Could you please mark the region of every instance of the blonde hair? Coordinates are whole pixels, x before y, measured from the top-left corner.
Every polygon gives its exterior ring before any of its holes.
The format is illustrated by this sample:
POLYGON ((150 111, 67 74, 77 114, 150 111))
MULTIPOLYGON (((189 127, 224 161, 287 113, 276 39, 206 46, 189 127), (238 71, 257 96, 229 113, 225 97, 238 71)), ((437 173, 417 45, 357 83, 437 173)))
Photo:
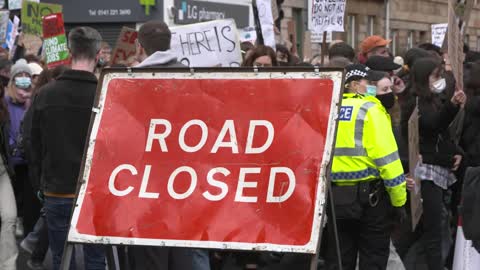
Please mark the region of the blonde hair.
MULTIPOLYGON (((13 77, 9 82, 7 86, 6 93, 7 96, 11 98, 13 103, 19 103, 19 102, 16 96, 16 90, 15 81, 15 77, 13 77)), ((31 89, 31 86, 30 87, 31 89)))

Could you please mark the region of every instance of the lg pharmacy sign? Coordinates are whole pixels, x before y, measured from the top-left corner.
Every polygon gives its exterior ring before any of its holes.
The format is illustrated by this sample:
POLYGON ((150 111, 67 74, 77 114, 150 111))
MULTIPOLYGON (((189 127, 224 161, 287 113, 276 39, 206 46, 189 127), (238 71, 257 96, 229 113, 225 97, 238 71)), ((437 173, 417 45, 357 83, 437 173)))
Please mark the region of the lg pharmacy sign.
POLYGON ((317 73, 311 72, 279 73, 234 73, 222 70, 214 73, 161 73, 157 71, 145 73, 110 73, 104 76, 81 178, 83 182, 73 217, 69 240, 73 242, 90 242, 114 244, 175 246, 250 250, 254 249, 314 253, 318 243, 325 199, 325 177, 332 150, 337 106, 340 96, 342 72, 317 73))

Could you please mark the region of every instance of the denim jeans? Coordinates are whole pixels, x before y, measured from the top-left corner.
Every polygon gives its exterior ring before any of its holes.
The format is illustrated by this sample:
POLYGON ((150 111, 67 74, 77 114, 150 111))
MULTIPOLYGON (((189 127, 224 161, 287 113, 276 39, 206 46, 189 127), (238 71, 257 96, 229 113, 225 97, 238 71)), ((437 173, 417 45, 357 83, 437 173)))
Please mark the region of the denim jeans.
MULTIPOLYGON (((47 197, 45 199, 45 205, 47 221, 49 241, 53 259, 53 270, 57 270, 59 269, 70 224, 70 220, 74 199, 67 198, 47 197)), ((104 248, 102 246, 88 245, 83 246, 84 253, 85 269, 88 270, 105 270, 106 265, 104 248)), ((72 255, 72 262, 70 269, 75 270, 75 263, 72 255)))
MULTIPOLYGON (((16 270, 16 261, 18 254, 18 250, 15 237, 15 230, 17 211, 14 193, 8 174, 4 171, 2 175, 0 175, 0 217, 1 221, 0 244, 0 269, 5 270, 16 270)), ((5 167, 0 160, 0 170, 5 167)))

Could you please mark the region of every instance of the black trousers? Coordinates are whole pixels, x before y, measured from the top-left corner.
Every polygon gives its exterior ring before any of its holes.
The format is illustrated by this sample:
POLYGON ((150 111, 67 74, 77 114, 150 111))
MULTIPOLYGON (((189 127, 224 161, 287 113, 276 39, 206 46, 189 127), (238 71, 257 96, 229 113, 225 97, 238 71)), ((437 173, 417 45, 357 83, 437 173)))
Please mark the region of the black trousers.
POLYGON ((16 177, 15 181, 17 181, 22 184, 22 198, 23 203, 21 207, 24 208, 19 212, 23 212, 24 235, 26 235, 32 231, 37 221, 40 216, 40 211, 42 207, 41 203, 38 199, 31 183, 29 176, 28 169, 28 165, 16 165, 14 169, 16 177))
POLYGON ((427 263, 429 270, 443 269, 444 262, 442 258, 442 227, 444 224, 444 216, 442 212, 444 207, 443 194, 443 190, 431 181, 422 181, 421 191, 423 202, 423 227, 424 235, 422 236, 425 247, 427 263))
MULTIPOLYGON (((390 250, 390 238, 392 230, 392 209, 389 197, 384 189, 377 205, 373 207, 367 202, 361 204, 361 217, 352 219, 344 218, 336 220, 338 230, 342 262, 343 270, 356 270, 357 258, 359 253, 359 270, 385 270, 387 266, 390 250)), ((326 269, 331 270, 339 269, 337 259, 335 236, 333 227, 331 222, 327 223, 327 234, 326 269)))

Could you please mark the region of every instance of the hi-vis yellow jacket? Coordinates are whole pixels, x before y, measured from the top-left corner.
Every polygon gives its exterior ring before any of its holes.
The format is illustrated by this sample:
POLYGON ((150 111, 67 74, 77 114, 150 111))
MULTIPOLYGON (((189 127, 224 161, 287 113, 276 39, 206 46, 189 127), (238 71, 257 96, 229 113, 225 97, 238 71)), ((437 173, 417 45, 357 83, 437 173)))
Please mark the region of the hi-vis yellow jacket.
POLYGON ((360 182, 382 179, 385 187, 390 196, 391 202, 394 207, 400 207, 404 205, 406 201, 406 180, 398 152, 398 148, 394 137, 390 118, 385 109, 377 99, 373 97, 364 97, 360 95, 352 94, 344 94, 339 119, 338 130, 332 168, 332 182, 339 186, 354 185, 360 182))

